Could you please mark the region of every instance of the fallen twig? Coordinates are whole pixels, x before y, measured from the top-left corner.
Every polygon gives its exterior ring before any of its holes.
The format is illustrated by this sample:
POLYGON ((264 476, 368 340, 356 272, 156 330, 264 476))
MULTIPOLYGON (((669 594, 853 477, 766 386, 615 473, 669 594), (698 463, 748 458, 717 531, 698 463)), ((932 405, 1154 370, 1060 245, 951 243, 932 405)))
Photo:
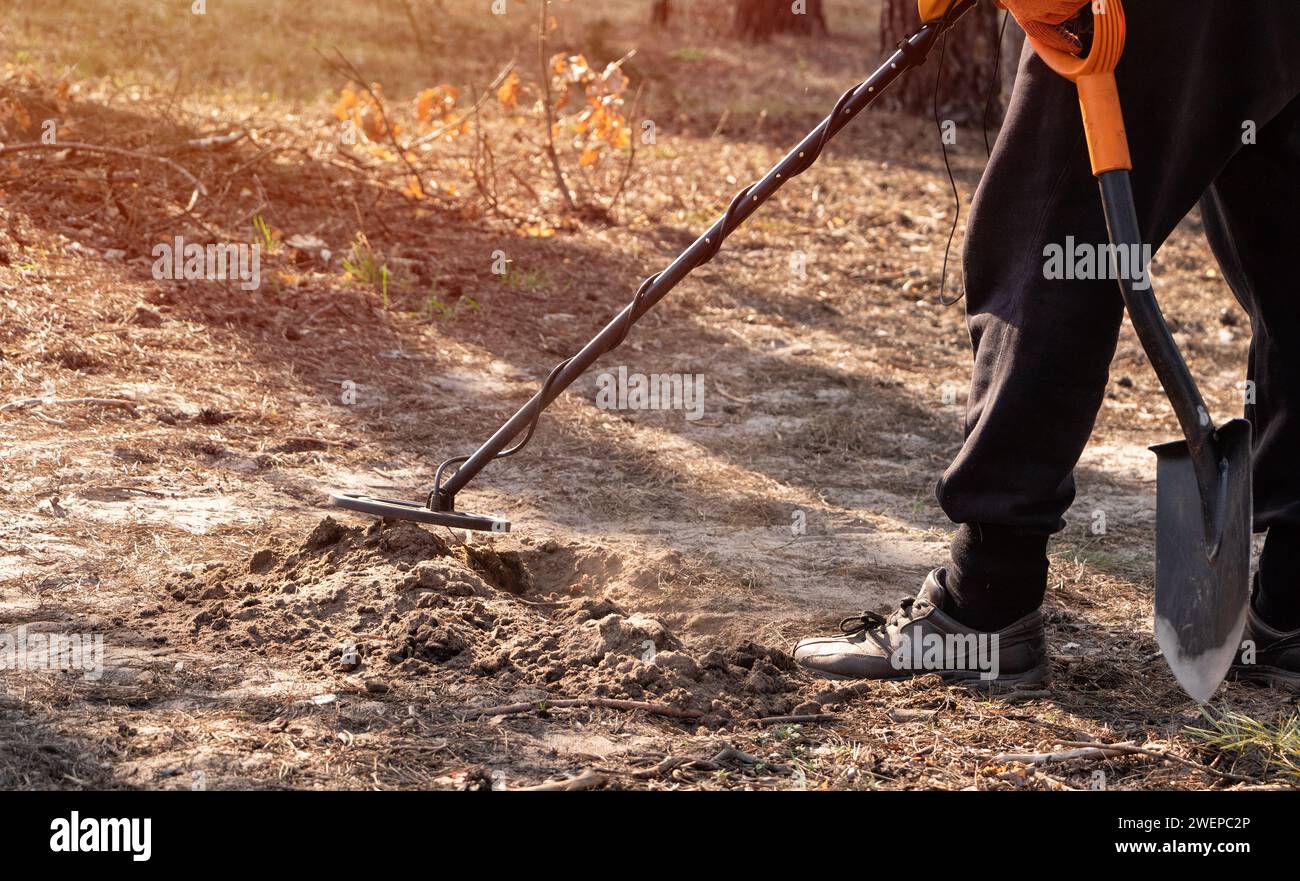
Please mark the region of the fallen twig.
MULTIPOLYGON (((1120 745, 1106 746, 1093 746, 1043 753, 1009 753, 993 756, 989 761, 1000 763, 1015 762, 1031 766, 1065 762, 1075 760, 1095 760, 1113 758, 1126 754, 1125 750, 1119 748, 1120 745)), ((1133 746, 1131 743, 1124 746, 1133 746)))
POLYGON ((5 412, 31 409, 36 407, 54 405, 79 405, 123 408, 135 412, 136 402, 122 399, 83 397, 77 398, 28 398, 14 400, 0 406, 0 412, 5 412))
POLYGON ((761 725, 795 724, 812 723, 820 723, 836 721, 839 717, 835 714, 823 713, 803 714, 773 716, 761 718, 756 722, 761 725))
POLYGON ((207 196, 207 189, 200 180, 178 163, 167 157, 122 148, 71 141, 64 141, 49 144, 41 142, 25 142, 0 146, 0 155, 36 150, 77 150, 147 160, 162 163, 176 171, 188 180, 194 188, 186 209, 193 207, 199 195, 207 196))
POLYGON ((746 398, 730 394, 721 384, 715 381, 714 384, 716 391, 725 398, 734 402, 746 405, 753 403, 753 398, 746 398))
POLYGON ((575 791, 594 789, 603 786, 606 782, 606 776, 592 769, 588 769, 574 777, 564 780, 548 781, 539 785, 517 788, 512 791, 526 792, 575 791))
POLYGON ((731 762, 747 765, 761 765, 780 773, 792 773, 791 767, 783 764, 771 763, 728 744, 710 759, 702 759, 683 756, 667 756, 651 767, 632 772, 631 776, 641 779, 647 779, 670 773, 678 769, 708 772, 724 770, 724 763, 731 762))
MULTIPOLYGON (((1098 744, 1097 746, 1127 754, 1145 755, 1185 766, 1229 781, 1243 783, 1257 783, 1257 779, 1219 770, 1197 762, 1160 750, 1154 750, 1138 746, 1130 742, 1116 744, 1098 744)), ((1056 742, 1064 746, 1088 746, 1088 742, 1060 740, 1056 742)))
POLYGON ((632 700, 592 697, 586 698, 535 701, 481 708, 466 708, 467 718, 479 718, 485 716, 498 716, 556 709, 582 707, 596 707, 632 711, 643 711, 651 714, 682 719, 696 719, 704 716, 703 712, 632 700))
POLYGON ((1132 742, 1115 743, 1111 744, 1057 739, 1055 743, 1071 749, 1044 753, 1002 754, 990 758, 991 762, 1018 762, 1032 766, 1076 760, 1101 760, 1127 755, 1141 755, 1181 765, 1231 782, 1246 783, 1258 782, 1253 778, 1222 771, 1167 752, 1142 747, 1132 742))
POLYGON ((727 745, 712 757, 711 763, 717 765, 728 760, 734 760, 744 764, 756 764, 760 763, 760 759, 737 748, 731 745, 727 745))
MULTIPOLYGON (((667 756, 651 767, 632 772, 631 776, 636 778, 645 779, 662 775, 684 765, 707 764, 698 760, 683 756, 667 756)), ((702 770, 714 770, 717 768, 709 767, 702 770)))
POLYGON ((1297 791, 1297 787, 1293 785, 1283 784, 1243 784, 1231 787, 1224 790, 1225 791, 1297 791))
POLYGON ((246 137, 248 132, 242 131, 236 131, 221 135, 214 135, 188 140, 184 145, 189 148, 204 149, 220 148, 231 145, 246 137))
POLYGON ((138 493, 149 496, 159 498, 168 498, 169 494, 137 487, 110 485, 102 485, 93 488, 102 491, 114 491, 138 493))

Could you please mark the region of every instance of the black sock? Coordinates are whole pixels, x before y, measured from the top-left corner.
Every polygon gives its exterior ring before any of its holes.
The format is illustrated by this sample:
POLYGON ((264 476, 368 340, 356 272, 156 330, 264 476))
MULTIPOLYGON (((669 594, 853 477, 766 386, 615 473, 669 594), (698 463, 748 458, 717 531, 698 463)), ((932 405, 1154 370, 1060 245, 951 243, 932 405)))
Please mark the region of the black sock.
POLYGON ((1259 591, 1255 601, 1256 612, 1272 628, 1286 632, 1300 628, 1300 526, 1275 526, 1268 529, 1263 552, 1259 562, 1259 591))
POLYGON ((962 524, 955 536, 951 548, 951 564, 946 573, 945 584, 949 601, 944 610, 965 625, 983 632, 1001 629, 1039 607, 1045 597, 1048 567, 1046 552, 1048 534, 986 524, 962 524))

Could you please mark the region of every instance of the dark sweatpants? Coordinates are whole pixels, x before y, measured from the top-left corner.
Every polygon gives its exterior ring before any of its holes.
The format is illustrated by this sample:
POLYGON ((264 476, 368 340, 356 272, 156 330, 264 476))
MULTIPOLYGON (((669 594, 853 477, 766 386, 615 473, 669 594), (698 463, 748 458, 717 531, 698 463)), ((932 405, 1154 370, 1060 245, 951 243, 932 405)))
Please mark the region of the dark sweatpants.
MULTIPOLYGON (((1234 294, 1251 315, 1253 335, 1248 376, 1256 382, 1256 403, 1245 410, 1255 430, 1255 528, 1300 527, 1300 272, 1300 17, 1299 0, 1131 0, 1125 4, 1129 38, 1117 75, 1134 165, 1133 186, 1144 240, 1156 249, 1199 199, 1208 238, 1234 294), (1242 143, 1246 124, 1257 127, 1256 144, 1242 143)), ((1115 281, 1049 281, 1044 276, 1044 246, 1066 242, 1105 243, 1107 238, 1096 182, 1091 174, 1074 85, 1054 73, 1026 46, 1009 113, 974 201, 964 252, 968 322, 976 354, 963 447, 936 487, 939 502, 952 521, 967 525, 964 553, 979 555, 978 523, 1044 535, 1059 530, 1075 492, 1072 474, 1103 400, 1124 308, 1115 281)), ((1177 299, 1165 293, 1166 311, 1177 315, 1177 299)))

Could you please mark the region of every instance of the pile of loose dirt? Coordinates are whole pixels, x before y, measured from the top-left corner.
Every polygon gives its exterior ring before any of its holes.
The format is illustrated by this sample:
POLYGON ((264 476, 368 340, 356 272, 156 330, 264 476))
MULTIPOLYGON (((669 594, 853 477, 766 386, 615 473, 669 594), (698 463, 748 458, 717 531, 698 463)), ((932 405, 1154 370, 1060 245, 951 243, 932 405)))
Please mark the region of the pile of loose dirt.
MULTIPOLYGON (((441 684, 475 684, 475 692, 488 696, 542 692, 551 697, 601 697, 650 701, 704 714, 703 724, 721 725, 730 720, 818 710, 797 696, 808 683, 785 652, 750 642, 693 653, 660 619, 624 609, 605 596, 538 595, 533 572, 555 548, 504 549, 500 540, 492 545, 451 543, 412 523, 376 523, 369 528, 346 527, 327 517, 290 554, 262 548, 243 565, 222 564, 177 576, 165 588, 172 600, 196 608, 186 619, 193 633, 212 643, 281 657, 293 653, 304 670, 361 676, 372 690, 384 690, 393 677, 433 677, 441 684)), ((593 590, 592 579, 583 576, 579 590, 593 590)))

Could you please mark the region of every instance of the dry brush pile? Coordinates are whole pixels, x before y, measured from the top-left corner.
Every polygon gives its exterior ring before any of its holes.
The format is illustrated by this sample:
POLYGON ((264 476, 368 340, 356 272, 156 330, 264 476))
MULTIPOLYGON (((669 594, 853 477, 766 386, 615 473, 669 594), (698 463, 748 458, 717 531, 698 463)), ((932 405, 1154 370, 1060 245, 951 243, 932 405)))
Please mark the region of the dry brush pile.
POLYGON ((458 290, 445 291, 411 255, 423 230, 469 224, 536 239, 587 223, 608 224, 635 185, 637 144, 653 142, 653 122, 644 136, 633 132, 637 98, 623 67, 630 55, 595 68, 580 51, 550 51, 547 34, 557 26, 543 8, 533 64, 507 61, 493 80, 474 92, 443 82, 402 98, 390 97, 339 50, 318 57, 341 87, 329 106, 322 101, 293 114, 278 106, 233 100, 220 107, 142 83, 122 86, 113 79, 49 79, 11 65, 0 80, 0 203, 6 210, 10 255, 34 244, 19 228, 19 218, 58 234, 63 248, 83 255, 150 266, 160 243, 180 238, 203 245, 242 243, 259 247, 271 288, 295 288, 310 276, 331 275, 382 298, 406 297, 414 308, 435 313, 457 307, 458 290))

